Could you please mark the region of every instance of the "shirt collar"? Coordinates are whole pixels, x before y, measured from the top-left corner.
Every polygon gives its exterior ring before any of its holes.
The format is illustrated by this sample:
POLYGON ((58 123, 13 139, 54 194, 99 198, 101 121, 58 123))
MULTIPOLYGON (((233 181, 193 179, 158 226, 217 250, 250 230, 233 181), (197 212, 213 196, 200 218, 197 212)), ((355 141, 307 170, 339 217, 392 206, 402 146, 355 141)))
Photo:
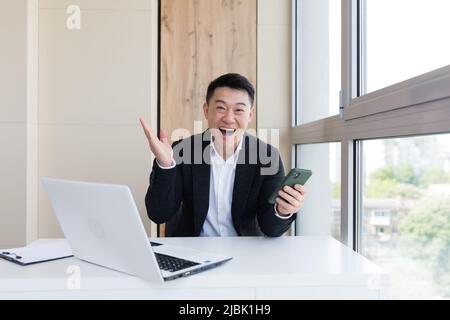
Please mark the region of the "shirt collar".
POLYGON ((210 148, 211 156, 215 156, 219 159, 226 163, 236 163, 239 155, 239 153, 242 148, 243 141, 245 137, 245 135, 244 134, 241 138, 239 143, 235 151, 232 156, 231 156, 226 160, 224 160, 220 154, 217 151, 212 140, 214 139, 211 139, 210 144, 210 148))

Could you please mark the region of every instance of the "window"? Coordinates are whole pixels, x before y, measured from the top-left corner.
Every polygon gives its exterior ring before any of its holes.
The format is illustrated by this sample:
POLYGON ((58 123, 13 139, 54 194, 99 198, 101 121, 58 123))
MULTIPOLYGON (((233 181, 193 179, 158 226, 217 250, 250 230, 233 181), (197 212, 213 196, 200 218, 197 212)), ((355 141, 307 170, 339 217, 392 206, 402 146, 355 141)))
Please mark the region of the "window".
POLYGON ((341 1, 331 0, 304 0, 298 1, 296 20, 298 27, 297 37, 296 60, 299 71, 297 79, 298 87, 296 98, 300 107, 296 109, 297 113, 296 120, 299 125, 324 118, 339 113, 339 103, 341 55, 341 34, 340 30, 341 20, 341 1))
POLYGON ((450 9, 450 0, 429 0, 425 2, 421 0, 365 0, 366 24, 365 40, 366 46, 366 89, 364 93, 369 93, 442 67, 450 64, 450 42, 446 41, 450 27, 450 20, 448 16, 450 9))
POLYGON ((362 143, 363 156, 362 181, 363 196, 361 217, 361 241, 360 252, 383 268, 389 273, 393 298, 406 299, 449 297, 450 291, 450 134, 406 138, 370 140, 362 143), (397 212, 396 216, 390 213, 397 212))
POLYGON ((296 234, 301 235, 317 235, 330 234, 390 272, 393 298, 450 298, 450 238, 450 217, 448 183, 450 168, 450 48, 445 34, 450 28, 450 20, 447 16, 450 6, 449 0, 432 0, 428 2, 413 0, 293 0, 294 65, 293 72, 293 126, 291 134, 297 167, 312 168, 313 176, 307 185, 308 193, 302 213, 296 223, 296 234), (338 116, 337 94, 340 90, 342 111, 338 116), (318 192, 323 194, 320 202, 318 192))
POLYGON ((328 143, 326 144, 321 144, 303 145, 297 146, 297 152, 298 158, 296 166, 300 168, 307 168, 312 170, 313 174, 305 186, 307 188, 308 198, 297 221, 297 226, 296 230, 298 235, 330 235, 339 240, 340 239, 341 219, 340 194, 340 147, 339 143, 328 143))

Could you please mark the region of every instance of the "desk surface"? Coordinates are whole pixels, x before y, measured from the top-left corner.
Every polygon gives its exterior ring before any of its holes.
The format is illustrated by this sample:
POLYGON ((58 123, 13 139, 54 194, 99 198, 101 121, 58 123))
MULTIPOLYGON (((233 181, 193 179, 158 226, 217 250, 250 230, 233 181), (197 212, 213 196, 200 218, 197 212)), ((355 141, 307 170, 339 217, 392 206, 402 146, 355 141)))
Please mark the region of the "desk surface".
MULTIPOLYGON (((388 282, 388 277, 380 268, 362 256, 330 237, 286 237, 274 238, 252 237, 233 237, 229 238, 160 238, 151 240, 215 252, 220 252, 233 256, 232 260, 218 267, 201 273, 160 284, 149 283, 138 278, 88 263, 75 258, 70 258, 23 267, 0 259, 0 298, 78 297, 95 298, 187 298, 232 299, 311 298, 386 298, 388 282), (75 289, 67 283, 73 280, 71 273, 74 267, 80 271, 80 286, 75 289)), ((53 240, 37 240, 41 242, 53 240)))

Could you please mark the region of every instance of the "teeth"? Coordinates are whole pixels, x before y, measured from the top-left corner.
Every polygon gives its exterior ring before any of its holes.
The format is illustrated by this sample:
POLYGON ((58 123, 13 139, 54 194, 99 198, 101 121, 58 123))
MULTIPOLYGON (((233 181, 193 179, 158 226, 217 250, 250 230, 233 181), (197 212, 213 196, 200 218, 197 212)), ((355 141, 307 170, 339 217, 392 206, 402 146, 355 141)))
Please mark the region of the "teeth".
POLYGON ((225 128, 219 128, 225 136, 231 136, 233 133, 234 135, 235 129, 225 128))
POLYGON ((235 130, 236 129, 224 128, 220 128, 220 129, 225 131, 228 132, 234 132, 235 130))

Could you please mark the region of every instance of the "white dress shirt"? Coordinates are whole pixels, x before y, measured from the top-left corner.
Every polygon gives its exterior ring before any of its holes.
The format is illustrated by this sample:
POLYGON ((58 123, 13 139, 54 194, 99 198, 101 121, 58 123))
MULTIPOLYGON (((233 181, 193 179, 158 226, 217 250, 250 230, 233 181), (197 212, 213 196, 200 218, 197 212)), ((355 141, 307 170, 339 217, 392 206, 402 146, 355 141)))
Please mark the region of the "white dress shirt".
MULTIPOLYGON (((240 142, 234 153, 225 161, 217 151, 212 141, 210 145, 210 153, 211 163, 209 197, 209 207, 207 215, 201 231, 199 235, 205 237, 212 236, 238 236, 233 223, 231 211, 236 166, 243 139, 240 142)), ((280 216, 277 211, 275 203, 274 210, 274 214, 281 219, 287 219, 291 218, 292 214, 288 216, 280 216)), ((158 166, 163 169, 173 169, 176 165, 173 159, 171 167, 163 167, 157 162, 158 166)))
POLYGON ((240 142, 234 153, 225 161, 215 148, 211 140, 210 149, 211 166, 210 175, 209 206, 207 215, 201 231, 200 236, 236 236, 238 235, 234 227, 231 213, 231 209, 235 175, 236 166, 243 139, 240 142))

